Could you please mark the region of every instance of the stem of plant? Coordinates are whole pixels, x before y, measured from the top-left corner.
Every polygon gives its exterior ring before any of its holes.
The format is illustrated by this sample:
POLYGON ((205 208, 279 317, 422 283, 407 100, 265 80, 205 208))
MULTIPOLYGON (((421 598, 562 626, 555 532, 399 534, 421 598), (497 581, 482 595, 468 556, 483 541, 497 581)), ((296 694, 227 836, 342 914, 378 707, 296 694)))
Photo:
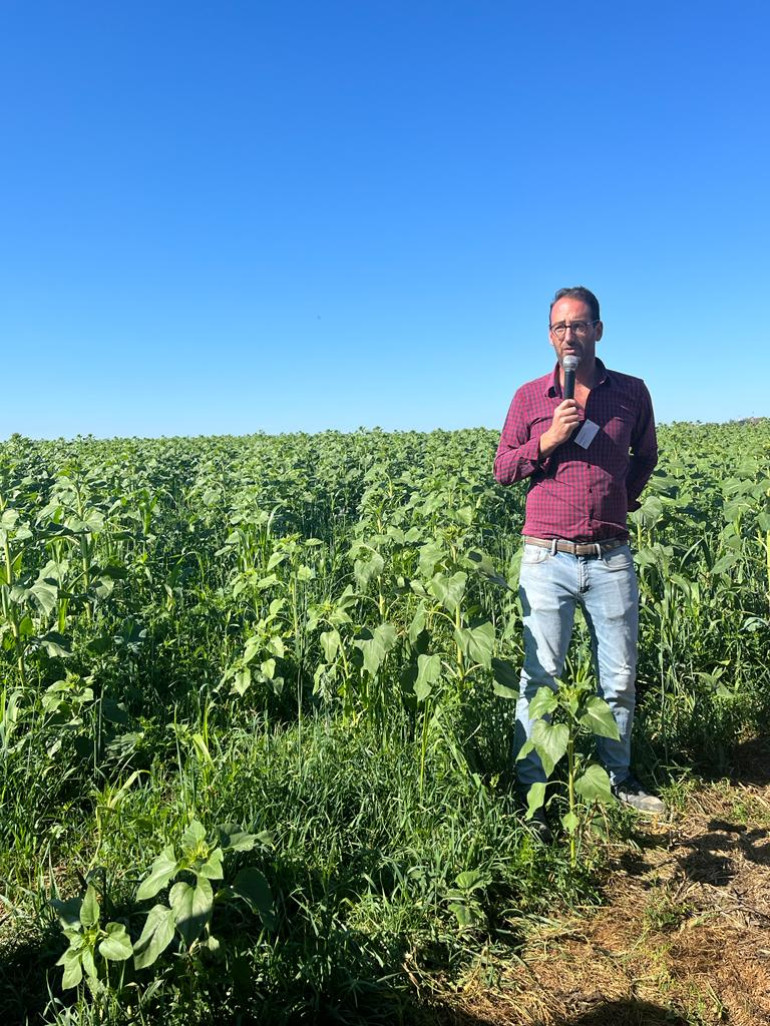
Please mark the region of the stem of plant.
POLYGON ((10 547, 6 533, 4 541, 4 552, 6 567, 6 585, 8 592, 8 600, 6 604, 6 591, 3 592, 4 613, 10 621, 16 652, 19 674, 22 686, 26 688, 26 674, 23 653, 23 646, 18 623, 16 610, 10 600, 10 590, 13 584, 14 577, 13 572, 13 562, 11 558, 10 547))
MULTIPOLYGON (((576 803, 574 783, 575 781, 575 755, 574 742, 571 731, 567 747, 568 769, 568 795, 570 819, 574 824, 576 815, 575 810, 576 803)), ((570 863, 573 868, 576 866, 577 856, 576 829, 570 830, 570 863)))

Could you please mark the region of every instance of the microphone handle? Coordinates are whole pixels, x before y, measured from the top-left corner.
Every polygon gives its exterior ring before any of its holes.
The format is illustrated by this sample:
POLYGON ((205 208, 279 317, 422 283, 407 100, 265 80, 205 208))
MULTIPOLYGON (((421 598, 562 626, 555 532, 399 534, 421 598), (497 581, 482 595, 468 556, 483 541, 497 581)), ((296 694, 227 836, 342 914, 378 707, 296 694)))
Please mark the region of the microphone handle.
POLYGON ((575 387, 575 369, 565 369, 564 374, 564 380, 563 399, 574 399, 575 387))

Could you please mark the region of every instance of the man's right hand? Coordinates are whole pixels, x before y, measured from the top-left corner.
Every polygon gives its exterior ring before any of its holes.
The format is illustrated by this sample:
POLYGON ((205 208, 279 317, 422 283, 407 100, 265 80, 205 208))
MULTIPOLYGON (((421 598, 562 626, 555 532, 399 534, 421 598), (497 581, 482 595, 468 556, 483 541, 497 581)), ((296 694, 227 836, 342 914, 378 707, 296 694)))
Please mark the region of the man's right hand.
POLYGON ((551 426, 540 436, 539 443, 540 456, 546 457, 570 438, 580 422, 579 407, 575 399, 566 399, 555 409, 551 426))

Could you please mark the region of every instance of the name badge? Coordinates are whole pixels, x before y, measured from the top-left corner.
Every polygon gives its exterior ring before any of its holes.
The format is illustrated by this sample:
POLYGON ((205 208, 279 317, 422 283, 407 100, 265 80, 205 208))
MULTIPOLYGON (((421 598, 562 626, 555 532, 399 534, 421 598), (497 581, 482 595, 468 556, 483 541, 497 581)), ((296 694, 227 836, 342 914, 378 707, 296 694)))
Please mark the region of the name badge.
POLYGON ((599 425, 589 420, 585 420, 580 430, 574 439, 575 443, 585 449, 588 448, 599 430, 599 425))

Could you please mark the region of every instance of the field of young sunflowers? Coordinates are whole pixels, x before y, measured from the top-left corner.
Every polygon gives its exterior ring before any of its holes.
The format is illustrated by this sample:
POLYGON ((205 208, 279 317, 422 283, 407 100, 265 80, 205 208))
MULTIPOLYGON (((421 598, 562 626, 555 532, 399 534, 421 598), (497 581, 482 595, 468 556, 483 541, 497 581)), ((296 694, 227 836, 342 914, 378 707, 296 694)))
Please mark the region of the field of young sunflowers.
MULTIPOLYGON (((0 1020, 4 1023, 152 1023, 431 1022, 430 984, 494 953, 514 953, 532 918, 545 916, 554 905, 593 898, 607 838, 624 828, 592 756, 591 734, 606 728, 603 709, 593 701, 588 633, 579 629, 547 747, 551 800, 564 825, 552 847, 535 840, 511 794, 510 739, 521 649, 516 579, 525 488, 501 489, 491 479, 497 434, 476 429, 452 432, 343 434, 35 442, 16 435, 0 446, 1 831, 0 1020)), ((634 749, 642 778, 664 790, 696 767, 725 765, 735 744, 766 729, 770 707, 770 421, 674 425, 660 429, 661 462, 630 522, 641 591, 640 696, 634 749)))

